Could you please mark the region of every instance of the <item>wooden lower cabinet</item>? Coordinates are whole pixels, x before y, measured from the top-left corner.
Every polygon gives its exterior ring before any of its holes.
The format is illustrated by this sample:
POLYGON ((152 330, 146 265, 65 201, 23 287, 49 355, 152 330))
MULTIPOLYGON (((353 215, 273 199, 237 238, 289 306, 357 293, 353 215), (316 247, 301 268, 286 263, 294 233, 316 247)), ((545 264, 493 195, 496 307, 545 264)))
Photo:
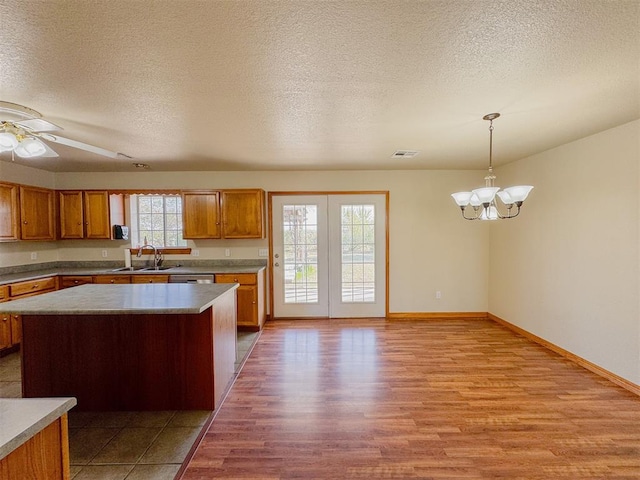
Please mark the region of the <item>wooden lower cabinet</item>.
POLYGON ((17 345, 21 343, 22 339, 22 329, 21 316, 17 314, 10 314, 11 328, 11 336, 13 345, 17 345))
POLYGON ((257 273, 221 274, 215 274, 215 283, 237 283, 240 285, 237 290, 237 324, 239 328, 249 330, 261 330, 264 324, 266 316, 265 268, 257 273))
MULTIPOLYGON (((18 282, 11 284, 0 286, 0 302, 24 298, 49 292, 56 290, 58 284, 57 277, 48 277, 40 279, 18 282)), ((22 325, 20 315, 14 314, 7 311, 0 313, 0 356, 17 350, 22 338, 22 325)), ((11 303, 6 303, 7 307, 11 303)))
POLYGON ((57 277, 47 277, 45 278, 14 283, 9 285, 9 295, 11 300, 19 298, 24 298, 28 296, 37 295, 51 291, 55 291, 57 288, 57 277))
POLYGON ((169 275, 142 274, 140 275, 131 275, 131 283, 137 284, 156 283, 168 283, 169 279, 169 275))
POLYGON ((50 480, 65 480, 70 478, 70 468, 67 414, 64 414, 5 457, 0 460, 0 479, 7 480, 43 479, 50 480))
POLYGON ((11 324, 11 315, 8 313, 0 313, 0 350, 12 347, 11 324))
POLYGON ((127 284, 131 283, 131 275, 98 275, 92 277, 94 284, 127 284))
POLYGON ((81 285, 85 284, 89 284, 93 283, 93 276, 86 276, 80 275, 78 276, 70 275, 67 276, 61 276, 59 282, 59 286, 62 290, 62 288, 67 288, 81 285))
POLYGON ((20 344, 22 336, 21 321, 20 315, 4 312, 6 313, 0 313, 0 351, 20 344))

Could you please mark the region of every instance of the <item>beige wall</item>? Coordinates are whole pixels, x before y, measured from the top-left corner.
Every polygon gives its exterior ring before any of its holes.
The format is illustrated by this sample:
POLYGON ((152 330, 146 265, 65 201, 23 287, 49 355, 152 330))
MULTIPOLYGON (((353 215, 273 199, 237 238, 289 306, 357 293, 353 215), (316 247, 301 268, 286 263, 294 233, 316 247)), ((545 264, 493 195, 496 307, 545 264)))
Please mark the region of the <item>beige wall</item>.
MULTIPOLYGON (((227 188, 260 187, 268 191, 339 190, 390 190, 390 312, 488 311, 633 382, 640 385, 640 214, 640 121, 636 121, 498 168, 498 186, 532 183, 535 187, 519 218, 507 222, 479 223, 463 221, 448 194, 482 183, 483 172, 425 171, 357 172, 203 172, 107 174, 51 174, 0 161, 1 179, 53 188, 227 188), (442 299, 435 300, 435 290, 442 290, 442 299)), ((67 241, 63 242, 20 242, 0 244, 0 266, 34 263, 29 253, 37 252, 38 262, 53 259, 101 260, 101 250, 107 250, 109 259, 123 259, 124 242, 67 241)), ((232 258, 257 258, 258 248, 267 246, 267 240, 225 241, 208 240, 189 243, 200 252, 200 258, 224 258, 224 248, 231 248, 232 258)))
MULTIPOLYGON (((55 189, 92 188, 130 189, 141 188, 262 188, 268 191, 329 191, 390 190, 390 312, 487 311, 489 230, 487 225, 471 225, 462 220, 449 194, 482 182, 483 172, 425 171, 261 172, 146 172, 130 173, 55 174, 55 189), (435 299, 436 290, 442 291, 442 299, 435 299)), ((102 260, 102 250, 107 250, 107 259, 123 260, 126 242, 92 241, 65 241, 56 243, 57 258, 61 260, 102 260)), ((189 241, 189 246, 199 251, 199 258, 224 258, 224 248, 230 248, 232 258, 258 258, 258 249, 269 245, 266 240, 222 240, 189 241)), ((37 242, 20 242, 21 244, 0 244, 0 265, 29 264, 30 252, 37 251, 39 256, 43 256, 50 246, 37 242)), ((31 183, 24 178, 12 180, 31 183)))
POLYGON ((503 186, 531 182, 535 187, 519 219, 492 225, 490 245, 490 280, 489 311, 502 318, 635 383, 640 385, 639 252, 639 206, 640 120, 621 126, 510 164, 498 170, 498 184, 503 186))

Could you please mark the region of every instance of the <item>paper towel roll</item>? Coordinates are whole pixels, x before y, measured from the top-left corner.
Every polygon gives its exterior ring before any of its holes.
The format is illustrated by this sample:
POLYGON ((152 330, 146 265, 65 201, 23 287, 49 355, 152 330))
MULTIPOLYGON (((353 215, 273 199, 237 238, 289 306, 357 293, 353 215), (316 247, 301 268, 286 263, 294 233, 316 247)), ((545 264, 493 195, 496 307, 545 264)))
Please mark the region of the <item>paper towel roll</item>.
POLYGON ((124 250, 125 254, 125 266, 126 268, 130 268, 131 266, 131 253, 130 249, 126 249, 124 250))

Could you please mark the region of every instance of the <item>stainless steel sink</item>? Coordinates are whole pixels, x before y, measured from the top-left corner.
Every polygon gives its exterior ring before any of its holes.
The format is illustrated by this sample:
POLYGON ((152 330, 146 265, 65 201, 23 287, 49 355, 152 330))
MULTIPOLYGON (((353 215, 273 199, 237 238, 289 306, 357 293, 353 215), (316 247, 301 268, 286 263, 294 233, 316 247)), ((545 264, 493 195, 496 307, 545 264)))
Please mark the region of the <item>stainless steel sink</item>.
POLYGON ((132 271, 136 271, 145 270, 141 267, 119 267, 121 268, 112 269, 111 272, 117 272, 132 271))
POLYGON ((140 269, 143 271, 162 271, 171 269, 173 267, 167 266, 159 266, 157 267, 148 267, 140 269))

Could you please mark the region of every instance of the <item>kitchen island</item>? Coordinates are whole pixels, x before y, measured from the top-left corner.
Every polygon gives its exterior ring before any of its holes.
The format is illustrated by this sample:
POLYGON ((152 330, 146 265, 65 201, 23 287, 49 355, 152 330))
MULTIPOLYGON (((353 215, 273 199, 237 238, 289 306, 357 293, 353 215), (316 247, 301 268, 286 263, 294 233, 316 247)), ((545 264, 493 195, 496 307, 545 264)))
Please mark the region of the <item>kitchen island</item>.
POLYGON ((42 478, 49 480, 69 479, 69 449, 67 419, 67 413, 77 402, 72 398, 46 398, 44 399, 0 399, 0 477, 4 480, 18 480, 42 478))
POLYGON ((236 284, 144 284, 98 285, 89 284, 10 302, 11 311, 22 316, 22 385, 24 398, 66 396, 77 397, 77 410, 100 411, 125 410, 215 410, 233 378, 236 352, 236 284))

